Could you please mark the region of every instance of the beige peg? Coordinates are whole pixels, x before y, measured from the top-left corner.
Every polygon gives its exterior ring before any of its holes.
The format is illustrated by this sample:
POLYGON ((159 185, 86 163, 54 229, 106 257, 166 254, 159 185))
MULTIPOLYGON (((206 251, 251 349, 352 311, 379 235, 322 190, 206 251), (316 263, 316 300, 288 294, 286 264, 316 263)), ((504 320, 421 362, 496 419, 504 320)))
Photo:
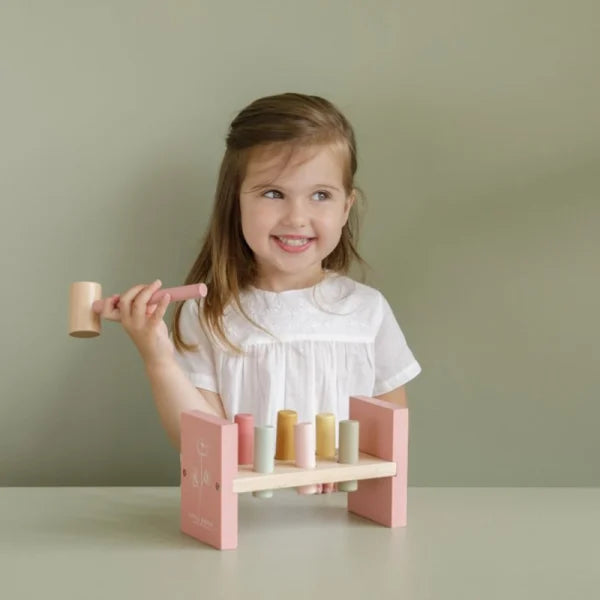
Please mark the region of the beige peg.
POLYGON ((321 458, 335 458, 336 449, 335 446, 335 414, 331 413, 320 413, 316 415, 316 455, 321 458))

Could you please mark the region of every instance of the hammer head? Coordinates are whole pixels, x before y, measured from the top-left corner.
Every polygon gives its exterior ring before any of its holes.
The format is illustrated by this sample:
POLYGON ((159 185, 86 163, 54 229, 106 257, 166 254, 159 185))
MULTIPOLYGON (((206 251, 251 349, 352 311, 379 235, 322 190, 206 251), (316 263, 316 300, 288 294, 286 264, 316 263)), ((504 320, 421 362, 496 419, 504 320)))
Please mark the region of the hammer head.
POLYGON ((92 308, 93 301, 101 299, 101 284, 94 282, 75 282, 70 285, 69 300, 69 335, 74 337, 85 338, 99 336, 101 329, 101 322, 100 315, 95 312, 92 308))

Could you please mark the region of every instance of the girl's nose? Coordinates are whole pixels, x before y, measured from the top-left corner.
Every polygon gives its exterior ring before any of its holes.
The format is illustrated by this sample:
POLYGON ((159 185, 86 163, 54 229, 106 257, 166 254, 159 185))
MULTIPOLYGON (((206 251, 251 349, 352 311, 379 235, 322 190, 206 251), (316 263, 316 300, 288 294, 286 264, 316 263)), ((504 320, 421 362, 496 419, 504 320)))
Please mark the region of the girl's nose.
POLYGON ((306 207, 301 199, 289 199, 283 220, 285 225, 298 228, 308 224, 308 215, 306 207))

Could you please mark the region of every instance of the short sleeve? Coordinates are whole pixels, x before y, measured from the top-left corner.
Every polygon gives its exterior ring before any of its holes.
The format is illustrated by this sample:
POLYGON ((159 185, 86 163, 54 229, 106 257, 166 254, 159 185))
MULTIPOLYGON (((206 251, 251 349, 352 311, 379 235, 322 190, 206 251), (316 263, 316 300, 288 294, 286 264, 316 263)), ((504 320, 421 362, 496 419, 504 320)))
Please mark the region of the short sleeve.
POLYGON ((407 344, 405 337, 397 321, 389 304, 383 295, 380 295, 382 316, 380 325, 376 335, 374 344, 375 370, 374 396, 389 392, 403 385, 418 375, 421 371, 421 367, 416 360, 407 344))
POLYGON ((178 364, 187 375, 194 386, 200 388, 219 393, 217 382, 214 351, 213 346, 200 325, 198 315, 198 303, 194 300, 186 300, 179 315, 179 328, 182 339, 185 343, 197 346, 194 351, 175 350, 175 358, 178 364))

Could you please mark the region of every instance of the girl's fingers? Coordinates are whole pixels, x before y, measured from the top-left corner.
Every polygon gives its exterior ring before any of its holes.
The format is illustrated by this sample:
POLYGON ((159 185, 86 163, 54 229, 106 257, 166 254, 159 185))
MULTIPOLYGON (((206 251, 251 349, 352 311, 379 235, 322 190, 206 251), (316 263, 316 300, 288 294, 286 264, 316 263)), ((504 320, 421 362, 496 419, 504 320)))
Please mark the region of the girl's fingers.
POLYGON ((115 307, 116 300, 120 297, 116 294, 105 299, 102 310, 101 314, 101 318, 113 321, 120 321, 120 309, 115 307))
POLYGON ((163 318, 165 314, 170 301, 170 294, 165 294, 160 300, 156 306, 149 320, 154 324, 160 322, 163 318))
POLYGON ((147 313, 147 305, 150 298, 160 287, 163 283, 158 279, 141 290, 133 299, 131 312, 133 316, 140 317, 145 317, 147 313))
POLYGON ((119 305, 119 309, 121 316, 121 320, 126 322, 129 321, 131 310, 131 304, 132 300, 136 297, 145 286, 143 283, 138 285, 134 286, 128 290, 120 296, 119 305))
POLYGON ((107 319, 115 321, 122 321, 127 330, 131 327, 138 329, 149 323, 159 323, 165 314, 170 300, 170 295, 165 294, 158 303, 147 304, 151 297, 163 284, 159 279, 148 285, 142 284, 134 286, 121 295, 114 295, 106 299, 103 307, 102 316, 107 319), (118 299, 118 308, 114 307, 118 299))

